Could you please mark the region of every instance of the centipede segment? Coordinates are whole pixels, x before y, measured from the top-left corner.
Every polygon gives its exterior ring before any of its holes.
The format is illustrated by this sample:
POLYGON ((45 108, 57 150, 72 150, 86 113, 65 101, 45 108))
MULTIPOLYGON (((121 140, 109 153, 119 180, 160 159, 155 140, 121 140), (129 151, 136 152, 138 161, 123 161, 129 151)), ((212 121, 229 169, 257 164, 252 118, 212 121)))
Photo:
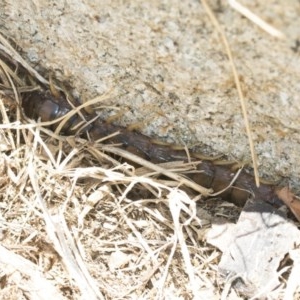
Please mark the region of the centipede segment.
MULTIPOLYGON (((110 139, 107 142, 121 145, 125 149, 145 159, 154 163, 158 163, 174 161, 187 161, 187 153, 183 150, 176 150, 167 145, 155 144, 149 137, 137 132, 131 131, 125 128, 108 123, 98 119, 96 115, 83 112, 81 115, 75 115, 66 122, 62 129, 62 134, 69 135, 75 133, 74 126, 83 121, 82 116, 87 121, 94 119, 96 120, 84 128, 80 132, 83 136, 87 131, 91 140, 97 140, 119 132, 110 139)), ((258 199, 261 199, 274 205, 278 205, 282 203, 279 199, 275 191, 276 187, 272 185, 263 184, 259 187, 256 187, 253 176, 245 170, 241 170, 235 181, 234 178, 236 174, 232 169, 231 165, 226 166, 215 164, 213 161, 203 160, 197 164, 195 172, 187 175, 190 179, 206 188, 212 188, 215 194, 220 192, 219 196, 242 207, 251 195, 258 199)), ((39 119, 43 122, 52 121, 65 115, 72 110, 71 106, 63 95, 57 98, 52 95, 49 91, 36 91, 25 95, 22 105, 25 113, 27 117, 37 120, 39 119)), ((199 161, 197 155, 190 151, 191 161, 199 161)), ((58 126, 58 122, 51 127, 54 129, 58 126)))

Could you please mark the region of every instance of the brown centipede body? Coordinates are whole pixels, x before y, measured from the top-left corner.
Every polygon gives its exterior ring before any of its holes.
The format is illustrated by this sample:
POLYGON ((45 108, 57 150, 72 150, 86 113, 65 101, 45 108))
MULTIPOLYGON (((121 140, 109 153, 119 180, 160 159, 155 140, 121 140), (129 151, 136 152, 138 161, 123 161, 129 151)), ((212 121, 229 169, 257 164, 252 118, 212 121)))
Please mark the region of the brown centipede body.
MULTIPOLYGON (((111 137, 107 142, 118 144, 125 149, 145 159, 155 163, 170 162, 170 161, 187 160, 187 154, 185 150, 178 150, 169 145, 153 143, 152 139, 145 135, 98 119, 96 114, 89 114, 82 112, 81 116, 77 114, 70 118, 64 125, 62 129, 63 133, 67 135, 75 133, 74 127, 82 122, 82 114, 86 120, 95 120, 92 122, 87 122, 88 125, 82 127, 81 133, 88 133, 91 140, 97 140, 119 132, 111 137)), ((251 194, 257 199, 261 199, 275 205, 279 205, 281 202, 277 195, 275 186, 263 183, 257 188, 253 176, 247 170, 243 169, 230 187, 228 187, 234 178, 236 173, 232 169, 232 165, 219 165, 209 160, 203 160, 199 163, 197 163, 195 172, 187 175, 191 180, 206 188, 212 188, 214 192, 222 191, 219 196, 242 207, 251 194)), ((22 106, 27 117, 35 119, 39 119, 43 122, 51 121, 63 116, 73 109, 63 95, 56 99, 49 91, 35 91, 23 96, 22 106)), ((198 155, 191 153, 190 154, 192 160, 199 161, 198 155)))

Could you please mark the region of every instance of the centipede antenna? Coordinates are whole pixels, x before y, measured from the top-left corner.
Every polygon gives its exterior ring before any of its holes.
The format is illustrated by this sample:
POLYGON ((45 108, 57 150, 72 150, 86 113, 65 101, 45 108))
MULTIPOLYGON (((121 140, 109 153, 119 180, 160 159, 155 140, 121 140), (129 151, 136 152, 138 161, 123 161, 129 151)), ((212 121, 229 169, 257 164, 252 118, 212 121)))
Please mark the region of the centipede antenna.
POLYGON ((88 129, 90 125, 96 121, 99 117, 97 114, 95 117, 89 120, 88 121, 84 120, 78 124, 73 128, 71 129, 74 130, 78 129, 77 131, 79 134, 83 132, 87 132, 88 134, 88 129))
MULTIPOLYGON (((102 101, 104 101, 110 98, 110 90, 109 92, 103 95, 95 97, 95 98, 88 101, 80 105, 75 107, 71 110, 66 114, 60 118, 60 123, 57 127, 55 131, 56 134, 60 132, 64 126, 68 121, 71 117, 79 113, 83 108, 87 106, 91 106, 102 101)), ((57 118, 56 121, 58 120, 57 118)))
POLYGON ((186 144, 184 146, 184 151, 185 151, 187 156, 188 162, 191 162, 191 157, 190 152, 186 144))
POLYGON ((51 74, 49 74, 49 87, 51 92, 54 97, 58 99, 60 97, 60 93, 56 86, 55 86, 53 82, 53 78, 51 74))

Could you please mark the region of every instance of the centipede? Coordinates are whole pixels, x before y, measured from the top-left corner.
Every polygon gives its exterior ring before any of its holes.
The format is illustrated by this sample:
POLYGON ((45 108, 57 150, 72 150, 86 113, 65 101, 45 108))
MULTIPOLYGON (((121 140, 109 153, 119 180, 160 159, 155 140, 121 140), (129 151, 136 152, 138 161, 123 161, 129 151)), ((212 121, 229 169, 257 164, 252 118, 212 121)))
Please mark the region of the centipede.
MULTIPOLYGON (((178 149, 170 145, 156 143, 149 137, 141 133, 111 123, 100 119, 96 113, 87 113, 81 110, 81 114, 76 114, 66 121, 61 130, 61 134, 67 135, 78 134, 78 125, 82 123, 84 117, 86 125, 81 127, 79 131, 80 135, 88 134, 90 139, 95 141, 110 136, 112 136, 104 142, 115 144, 124 149, 144 159, 154 163, 160 163, 176 161, 188 161, 187 151, 183 149, 178 149)), ((239 206, 243 206, 250 197, 263 200, 275 206, 279 206, 283 203, 278 196, 276 185, 272 184, 264 183, 257 187, 253 176, 249 170, 245 168, 241 169, 236 179, 232 182, 236 174, 232 167, 232 164, 219 164, 212 160, 203 159, 196 164, 195 171, 187 175, 190 180, 206 188, 212 189, 215 192, 220 192, 220 197, 239 206)), ((28 93, 23 97, 22 105, 25 115, 29 118, 46 122, 53 121, 64 116, 72 110, 72 106, 63 93, 55 96, 48 90, 41 90, 28 93)), ((193 161, 199 161, 199 154, 189 150, 189 159, 193 161)), ((58 124, 54 124, 50 126, 53 131, 57 128, 58 124)))

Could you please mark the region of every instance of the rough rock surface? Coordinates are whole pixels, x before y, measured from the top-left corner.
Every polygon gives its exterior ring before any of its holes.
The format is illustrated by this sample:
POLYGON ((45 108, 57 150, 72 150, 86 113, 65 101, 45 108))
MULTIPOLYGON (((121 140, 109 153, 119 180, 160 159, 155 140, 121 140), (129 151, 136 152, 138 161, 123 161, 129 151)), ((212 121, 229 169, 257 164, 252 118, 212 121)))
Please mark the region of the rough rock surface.
MULTIPOLYGON (((220 38, 200 1, 188 0, 183 2, 176 0, 150 1, 40 0, 25 1, 1 0, 0 23, 1 32, 14 39, 24 51, 24 56, 34 65, 51 70, 57 77, 70 83, 83 100, 111 91, 113 96, 110 101, 101 105, 112 105, 125 112, 117 122, 124 125, 143 121, 141 129, 144 133, 172 142, 191 146, 199 144, 209 146, 213 153, 220 152, 242 161, 250 162, 249 148, 239 101, 228 59, 220 38)), ((300 150, 300 104, 300 51, 299 47, 300 29, 300 2, 295 0, 277 1, 242 1, 250 10, 283 32, 287 38, 280 40, 271 36, 230 7, 226 1, 210 1, 211 6, 228 38, 244 91, 261 173, 277 176, 285 176, 294 180, 296 184, 300 174, 299 154, 300 150)), ((117 113, 117 110, 106 110, 104 116, 117 113)))

